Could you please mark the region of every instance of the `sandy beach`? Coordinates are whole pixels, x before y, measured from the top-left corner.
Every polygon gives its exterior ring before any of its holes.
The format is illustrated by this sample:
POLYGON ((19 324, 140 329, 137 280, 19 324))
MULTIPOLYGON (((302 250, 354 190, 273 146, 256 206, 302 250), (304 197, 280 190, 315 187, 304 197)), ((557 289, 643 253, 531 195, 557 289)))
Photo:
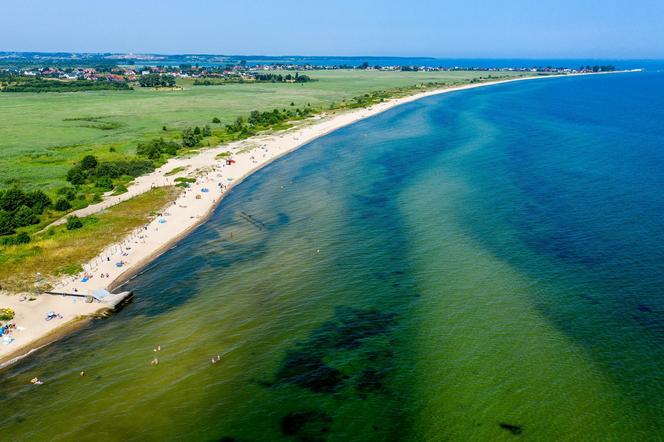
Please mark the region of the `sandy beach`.
MULTIPOLYGON (((156 187, 174 185, 177 177, 195 178, 196 182, 186 189, 154 219, 114 245, 104 250, 91 261, 83 265, 83 273, 54 282, 52 291, 95 296, 102 299, 105 290, 114 290, 142 269, 153 259, 170 248, 180 239, 206 220, 216 206, 231 189, 249 175, 273 161, 320 137, 345 126, 403 104, 434 95, 504 83, 550 78, 537 76, 482 83, 429 91, 402 98, 389 100, 370 107, 339 113, 322 114, 298 123, 292 128, 283 132, 258 136, 231 144, 208 148, 193 156, 174 158, 150 174, 137 178, 124 194, 106 197, 102 202, 74 212, 79 217, 92 215, 156 187), (183 168, 178 174, 169 173, 177 168, 183 168), (231 156, 219 155, 228 151, 231 156)), ((18 295, 0 294, 0 307, 8 307, 16 311, 16 317, 9 323, 16 324, 7 343, 0 341, 0 368, 34 349, 54 340, 74 324, 106 307, 102 302, 85 303, 85 299, 42 294, 32 301, 18 295), (61 316, 47 321, 46 316, 51 311, 61 316)))

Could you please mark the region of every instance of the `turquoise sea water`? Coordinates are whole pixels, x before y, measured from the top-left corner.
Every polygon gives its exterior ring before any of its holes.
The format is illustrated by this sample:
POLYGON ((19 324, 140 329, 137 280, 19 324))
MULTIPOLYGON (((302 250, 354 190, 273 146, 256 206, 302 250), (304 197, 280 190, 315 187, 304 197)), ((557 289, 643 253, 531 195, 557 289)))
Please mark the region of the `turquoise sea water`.
POLYGON ((0 374, 0 440, 331 440, 657 440, 664 432, 664 295, 664 192, 664 74, 641 73, 519 82, 432 97, 394 109, 331 134, 270 165, 235 188, 207 222, 127 285, 135 291, 135 301, 112 319, 98 321, 0 374), (265 224, 262 230, 244 220, 243 211, 265 224), (38 388, 28 383, 35 375, 47 382, 38 388), (158 344, 160 365, 150 365, 158 344))

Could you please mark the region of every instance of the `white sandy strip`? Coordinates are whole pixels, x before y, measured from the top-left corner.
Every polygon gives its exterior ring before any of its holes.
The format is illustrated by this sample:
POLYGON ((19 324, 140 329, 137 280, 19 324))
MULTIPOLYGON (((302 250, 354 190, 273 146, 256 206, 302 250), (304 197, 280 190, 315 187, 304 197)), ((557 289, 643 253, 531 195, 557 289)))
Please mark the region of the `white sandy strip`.
MULTIPOLYGON (((74 212, 81 217, 100 212, 113 205, 143 193, 154 187, 173 185, 175 178, 185 176, 198 176, 197 181, 164 211, 163 215, 137 230, 121 242, 109 247, 84 266, 84 273, 73 277, 66 278, 56 283, 53 291, 84 294, 92 294, 101 289, 106 289, 113 283, 124 279, 148 263, 193 228, 201 223, 229 190, 247 176, 276 159, 319 137, 360 120, 380 113, 399 105, 437 94, 482 87, 494 84, 548 78, 554 78, 538 76, 469 85, 426 92, 403 98, 389 100, 371 107, 354 110, 338 114, 320 116, 309 119, 307 123, 278 134, 257 137, 223 146, 207 149, 193 156, 172 159, 154 172, 136 179, 125 194, 114 196, 109 196, 102 202, 74 212), (235 164, 225 165, 225 159, 216 159, 216 155, 230 150, 235 164), (185 167, 186 171, 170 176, 165 175, 177 167, 185 167), (82 282, 84 275, 91 275, 92 279, 82 282)), ((0 294, 0 306, 14 308, 19 314, 14 322, 26 330, 14 333, 16 340, 7 346, 0 343, 0 361, 20 349, 27 351, 31 343, 49 334, 62 324, 80 315, 88 315, 99 309, 100 304, 86 304, 80 300, 75 303, 69 298, 41 295, 39 301, 19 302, 17 296, 0 294), (45 316, 49 309, 61 314, 65 317, 61 320, 44 321, 45 316)))
MULTIPOLYGON (((15 323, 18 327, 10 335, 13 340, 10 344, 5 344, 2 339, 6 336, 0 337, 0 368, 5 357, 23 349, 27 352, 36 341, 44 339, 58 328, 73 321, 82 316, 92 315, 100 309, 101 304, 86 304, 83 298, 71 298, 56 296, 37 296, 34 301, 30 301, 21 296, 13 295, 0 295, 0 305, 15 310, 15 318, 8 323, 15 323), (60 314, 63 318, 57 318, 47 321, 45 316, 52 311, 60 314)), ((47 344, 44 341, 41 345, 47 344)))

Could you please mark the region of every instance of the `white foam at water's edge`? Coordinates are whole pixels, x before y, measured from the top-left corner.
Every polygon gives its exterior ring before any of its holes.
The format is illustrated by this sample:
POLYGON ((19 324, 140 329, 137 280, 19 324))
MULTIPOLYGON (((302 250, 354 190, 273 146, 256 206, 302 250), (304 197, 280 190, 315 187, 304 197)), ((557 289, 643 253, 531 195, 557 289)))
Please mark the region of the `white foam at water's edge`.
POLYGON ((55 341, 51 341, 41 346, 37 347, 31 349, 25 353, 8 360, 2 363, 0 363, 0 370, 6 368, 27 357, 33 353, 38 351, 54 342, 55 341))

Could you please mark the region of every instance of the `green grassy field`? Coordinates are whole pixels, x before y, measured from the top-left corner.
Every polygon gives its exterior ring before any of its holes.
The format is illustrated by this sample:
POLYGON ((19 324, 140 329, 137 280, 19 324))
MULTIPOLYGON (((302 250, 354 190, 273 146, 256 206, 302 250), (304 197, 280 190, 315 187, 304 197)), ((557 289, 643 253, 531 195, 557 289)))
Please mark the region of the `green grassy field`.
MULTIPOLYGON (((163 135, 162 126, 168 127, 167 136, 187 126, 211 124, 212 118, 218 117, 223 125, 254 110, 268 110, 288 107, 292 101, 296 107, 312 106, 325 107, 368 92, 405 87, 431 82, 444 82, 450 85, 468 82, 474 78, 487 77, 489 72, 393 72, 338 70, 306 72, 318 81, 301 84, 278 83, 232 84, 220 86, 193 86, 189 80, 182 81, 183 90, 158 90, 137 88, 133 91, 106 91, 63 93, 0 93, 0 189, 17 183, 26 188, 37 187, 50 191, 65 184, 66 171, 85 154, 91 153, 102 159, 118 159, 133 154, 137 140, 163 135), (112 146, 116 152, 108 152, 112 146)), ((491 75, 518 76, 518 73, 500 72, 491 75)))

